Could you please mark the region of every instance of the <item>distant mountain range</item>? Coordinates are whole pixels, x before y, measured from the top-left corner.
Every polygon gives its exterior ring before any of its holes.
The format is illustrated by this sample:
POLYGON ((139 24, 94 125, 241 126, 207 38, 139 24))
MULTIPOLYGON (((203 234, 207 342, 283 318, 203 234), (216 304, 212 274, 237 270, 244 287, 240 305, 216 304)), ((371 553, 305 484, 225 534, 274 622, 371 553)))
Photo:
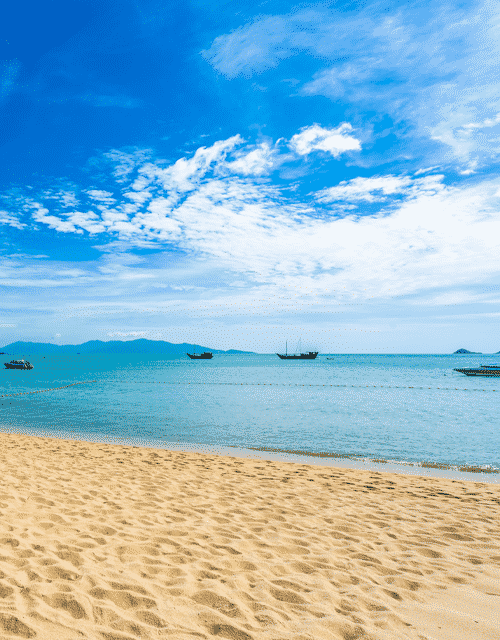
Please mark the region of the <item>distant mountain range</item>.
POLYGON ((156 341, 144 339, 126 341, 103 341, 95 340, 75 345, 58 345, 50 343, 40 343, 19 341, 1 347, 0 351, 10 354, 22 355, 45 354, 87 354, 91 353, 116 354, 143 353, 159 355, 183 355, 187 353, 210 351, 215 354, 251 354, 255 352, 232 350, 218 350, 195 344, 184 343, 176 344, 164 341, 156 341))

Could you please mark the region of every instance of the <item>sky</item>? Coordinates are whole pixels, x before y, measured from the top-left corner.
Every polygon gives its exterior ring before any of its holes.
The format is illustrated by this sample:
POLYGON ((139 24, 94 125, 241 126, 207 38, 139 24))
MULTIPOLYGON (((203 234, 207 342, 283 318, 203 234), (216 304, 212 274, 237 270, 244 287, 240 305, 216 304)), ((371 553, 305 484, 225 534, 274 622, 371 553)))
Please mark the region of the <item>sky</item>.
POLYGON ((21 3, 3 8, 4 35, 0 44, 0 344, 21 340, 77 344, 89 340, 126 340, 145 338, 271 353, 296 344, 325 353, 449 353, 462 347, 488 354, 500 350, 500 91, 500 5, 496 2, 326 2, 305 5, 278 1, 198 0, 82 0, 21 3))

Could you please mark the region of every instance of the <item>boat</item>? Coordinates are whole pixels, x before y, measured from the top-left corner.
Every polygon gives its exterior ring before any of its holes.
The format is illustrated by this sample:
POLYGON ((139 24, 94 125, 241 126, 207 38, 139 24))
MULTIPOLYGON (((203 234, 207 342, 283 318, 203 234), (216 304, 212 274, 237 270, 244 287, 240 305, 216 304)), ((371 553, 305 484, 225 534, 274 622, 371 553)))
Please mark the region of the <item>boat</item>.
POLYGON ((482 364, 475 368, 456 368, 453 370, 458 372, 463 373, 468 376, 496 377, 500 377, 500 364, 496 363, 494 364, 490 364, 484 365, 482 364))
POLYGON ((214 355, 210 352, 203 352, 205 353, 197 354, 193 354, 187 353, 190 359, 211 359, 214 355))
POLYGON ((23 360, 12 360, 12 361, 8 363, 4 363, 4 364, 7 369, 13 369, 30 370, 34 368, 33 366, 30 362, 23 360))
POLYGON ((317 358, 318 352, 313 352, 309 351, 311 352, 290 355, 286 354, 281 354, 277 353, 276 355, 281 359, 309 360, 317 358))
MULTIPOLYGON (((277 353, 278 357, 281 359, 304 360, 311 360, 317 358, 318 352, 310 351, 306 353, 292 354, 289 355, 287 352, 287 342, 286 344, 286 350, 285 354, 281 354, 277 353)), ((299 342, 300 344, 300 339, 299 342)))

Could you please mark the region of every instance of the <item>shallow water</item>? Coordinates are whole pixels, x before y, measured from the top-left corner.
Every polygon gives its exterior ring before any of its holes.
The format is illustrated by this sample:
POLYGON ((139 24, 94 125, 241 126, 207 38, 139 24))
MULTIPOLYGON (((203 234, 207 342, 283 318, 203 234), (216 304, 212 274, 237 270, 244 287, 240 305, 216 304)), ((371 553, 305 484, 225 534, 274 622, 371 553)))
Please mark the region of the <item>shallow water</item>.
MULTIPOLYGON (((500 360, 499 356, 371 355, 319 356, 315 361, 281 361, 274 355, 215 355, 211 361, 191 361, 187 357, 166 359, 144 355, 115 355, 31 356, 24 354, 36 367, 31 371, 0 370, 0 385, 3 394, 25 393, 17 396, 0 398, 0 424, 18 430, 25 428, 54 432, 94 434, 114 438, 126 438, 229 447, 256 447, 418 463, 481 467, 500 469, 500 378, 468 378, 452 369, 500 360), (89 380, 96 382, 35 394, 26 393, 89 380)), ((22 354, 3 356, 7 361, 22 354)))

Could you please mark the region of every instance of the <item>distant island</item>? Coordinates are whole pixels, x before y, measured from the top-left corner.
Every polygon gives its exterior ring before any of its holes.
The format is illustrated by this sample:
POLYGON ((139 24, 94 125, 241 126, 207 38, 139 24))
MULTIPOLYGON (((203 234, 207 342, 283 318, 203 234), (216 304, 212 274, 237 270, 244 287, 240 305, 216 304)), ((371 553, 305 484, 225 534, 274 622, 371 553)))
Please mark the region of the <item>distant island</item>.
POLYGON ((164 341, 156 341, 144 339, 126 341, 106 341, 95 340, 76 345, 58 345, 50 343, 40 343, 19 341, 0 347, 3 351, 14 354, 121 354, 140 353, 158 355, 184 355, 188 352, 197 352, 210 351, 215 354, 251 354, 255 352, 241 351, 232 349, 228 351, 212 349, 205 346, 189 343, 176 344, 164 341))
POLYGON ((463 348, 461 348, 454 352, 453 355, 458 354, 481 354, 481 352, 473 352, 463 348))

